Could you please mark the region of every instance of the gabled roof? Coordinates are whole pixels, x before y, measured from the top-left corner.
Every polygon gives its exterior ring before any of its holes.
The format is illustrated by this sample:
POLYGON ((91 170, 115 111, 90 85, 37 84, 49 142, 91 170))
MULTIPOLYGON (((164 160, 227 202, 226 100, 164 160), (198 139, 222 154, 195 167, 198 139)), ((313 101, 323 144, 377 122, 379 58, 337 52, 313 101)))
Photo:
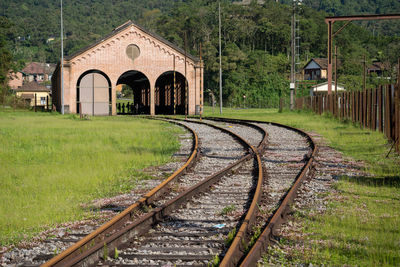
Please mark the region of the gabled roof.
POLYGON ((22 69, 22 72, 26 74, 40 74, 44 73, 44 69, 42 65, 40 63, 36 62, 32 62, 30 63, 22 69))
POLYGON ((40 84, 34 81, 26 83, 21 87, 15 90, 17 92, 51 92, 51 90, 47 88, 47 87, 40 84))
POLYGON ((328 59, 326 58, 313 58, 305 65, 304 69, 305 68, 312 62, 314 62, 322 69, 327 69, 328 65, 328 59))
MULTIPOLYGON (((175 50, 181 54, 185 54, 185 51, 176 45, 170 42, 157 34, 151 32, 147 30, 141 26, 129 20, 120 26, 116 28, 109 34, 92 44, 84 48, 65 58, 66 60, 70 60, 79 55, 96 46, 106 40, 113 37, 127 28, 131 26, 133 26, 137 28, 156 39, 175 50)), ((199 58, 193 56, 188 53, 187 56, 190 59, 196 62, 199 62, 199 58)))
POLYGON ((49 74, 53 72, 55 68, 55 64, 45 63, 35 62, 31 62, 24 68, 23 68, 21 72, 27 74, 49 74))

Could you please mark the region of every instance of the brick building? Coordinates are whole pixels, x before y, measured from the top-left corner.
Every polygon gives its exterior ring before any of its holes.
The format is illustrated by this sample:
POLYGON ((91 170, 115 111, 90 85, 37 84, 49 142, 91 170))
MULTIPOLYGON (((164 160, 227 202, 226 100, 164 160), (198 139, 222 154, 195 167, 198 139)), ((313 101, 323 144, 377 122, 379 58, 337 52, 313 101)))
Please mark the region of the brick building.
MULTIPOLYGON (((177 114, 184 114, 186 99, 188 99, 188 114, 199 113, 200 97, 203 93, 203 67, 199 59, 190 55, 185 55, 185 51, 181 49, 159 36, 146 30, 130 21, 114 29, 107 37, 64 59, 64 112, 69 113, 81 113, 91 115, 116 115, 116 92, 119 85, 124 84, 128 85, 132 88, 134 97, 134 104, 142 114, 174 114, 174 107, 177 114), (185 89, 187 83, 187 94, 185 89)), ((61 65, 58 64, 52 78, 53 102, 59 112, 61 109, 61 65)))
POLYGON ((8 84, 11 89, 15 90, 22 87, 25 83, 34 82, 40 83, 45 82, 51 80, 52 75, 54 71, 56 65, 51 63, 29 62, 21 71, 15 72, 10 71, 9 76, 9 82, 8 84))

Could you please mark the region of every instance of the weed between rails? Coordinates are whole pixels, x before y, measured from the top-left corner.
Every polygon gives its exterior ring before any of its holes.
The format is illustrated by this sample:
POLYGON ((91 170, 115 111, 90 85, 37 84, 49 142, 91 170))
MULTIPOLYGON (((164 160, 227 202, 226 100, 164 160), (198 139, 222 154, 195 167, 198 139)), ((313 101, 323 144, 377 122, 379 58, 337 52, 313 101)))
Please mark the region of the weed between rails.
POLYGON ((234 205, 230 205, 225 207, 224 207, 220 213, 220 215, 228 215, 235 211, 236 210, 236 206, 234 205))

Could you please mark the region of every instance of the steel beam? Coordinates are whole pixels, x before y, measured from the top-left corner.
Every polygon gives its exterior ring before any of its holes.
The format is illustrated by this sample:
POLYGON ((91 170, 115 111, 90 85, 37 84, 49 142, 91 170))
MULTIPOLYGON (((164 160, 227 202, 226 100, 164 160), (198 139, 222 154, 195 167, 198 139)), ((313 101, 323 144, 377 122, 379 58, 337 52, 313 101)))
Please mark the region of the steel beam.
POLYGON ((365 15, 345 16, 339 16, 327 17, 325 18, 325 22, 327 23, 330 21, 334 22, 337 21, 348 21, 371 20, 379 20, 396 19, 400 19, 400 14, 382 14, 380 15, 365 15))
POLYGON ((343 30, 351 21, 372 20, 381 20, 396 19, 400 19, 400 14, 383 14, 381 15, 364 15, 348 16, 344 16, 326 17, 325 20, 328 26, 328 67, 327 71, 328 81, 328 94, 332 94, 332 46, 333 38, 343 30), (347 23, 340 28, 337 32, 333 33, 333 24, 337 21, 347 21, 347 23))

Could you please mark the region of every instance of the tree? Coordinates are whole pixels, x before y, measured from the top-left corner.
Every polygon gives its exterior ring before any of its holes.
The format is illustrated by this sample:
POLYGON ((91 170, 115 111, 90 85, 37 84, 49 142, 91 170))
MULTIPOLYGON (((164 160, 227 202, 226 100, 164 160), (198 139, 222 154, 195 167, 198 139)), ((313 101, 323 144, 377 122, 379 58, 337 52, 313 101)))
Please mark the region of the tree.
POLYGON ((3 17, 0 17, 0 88, 2 100, 3 105, 5 105, 7 95, 9 91, 8 85, 9 77, 9 73, 13 68, 13 58, 11 53, 9 47, 6 37, 10 32, 11 25, 7 19, 3 17))

